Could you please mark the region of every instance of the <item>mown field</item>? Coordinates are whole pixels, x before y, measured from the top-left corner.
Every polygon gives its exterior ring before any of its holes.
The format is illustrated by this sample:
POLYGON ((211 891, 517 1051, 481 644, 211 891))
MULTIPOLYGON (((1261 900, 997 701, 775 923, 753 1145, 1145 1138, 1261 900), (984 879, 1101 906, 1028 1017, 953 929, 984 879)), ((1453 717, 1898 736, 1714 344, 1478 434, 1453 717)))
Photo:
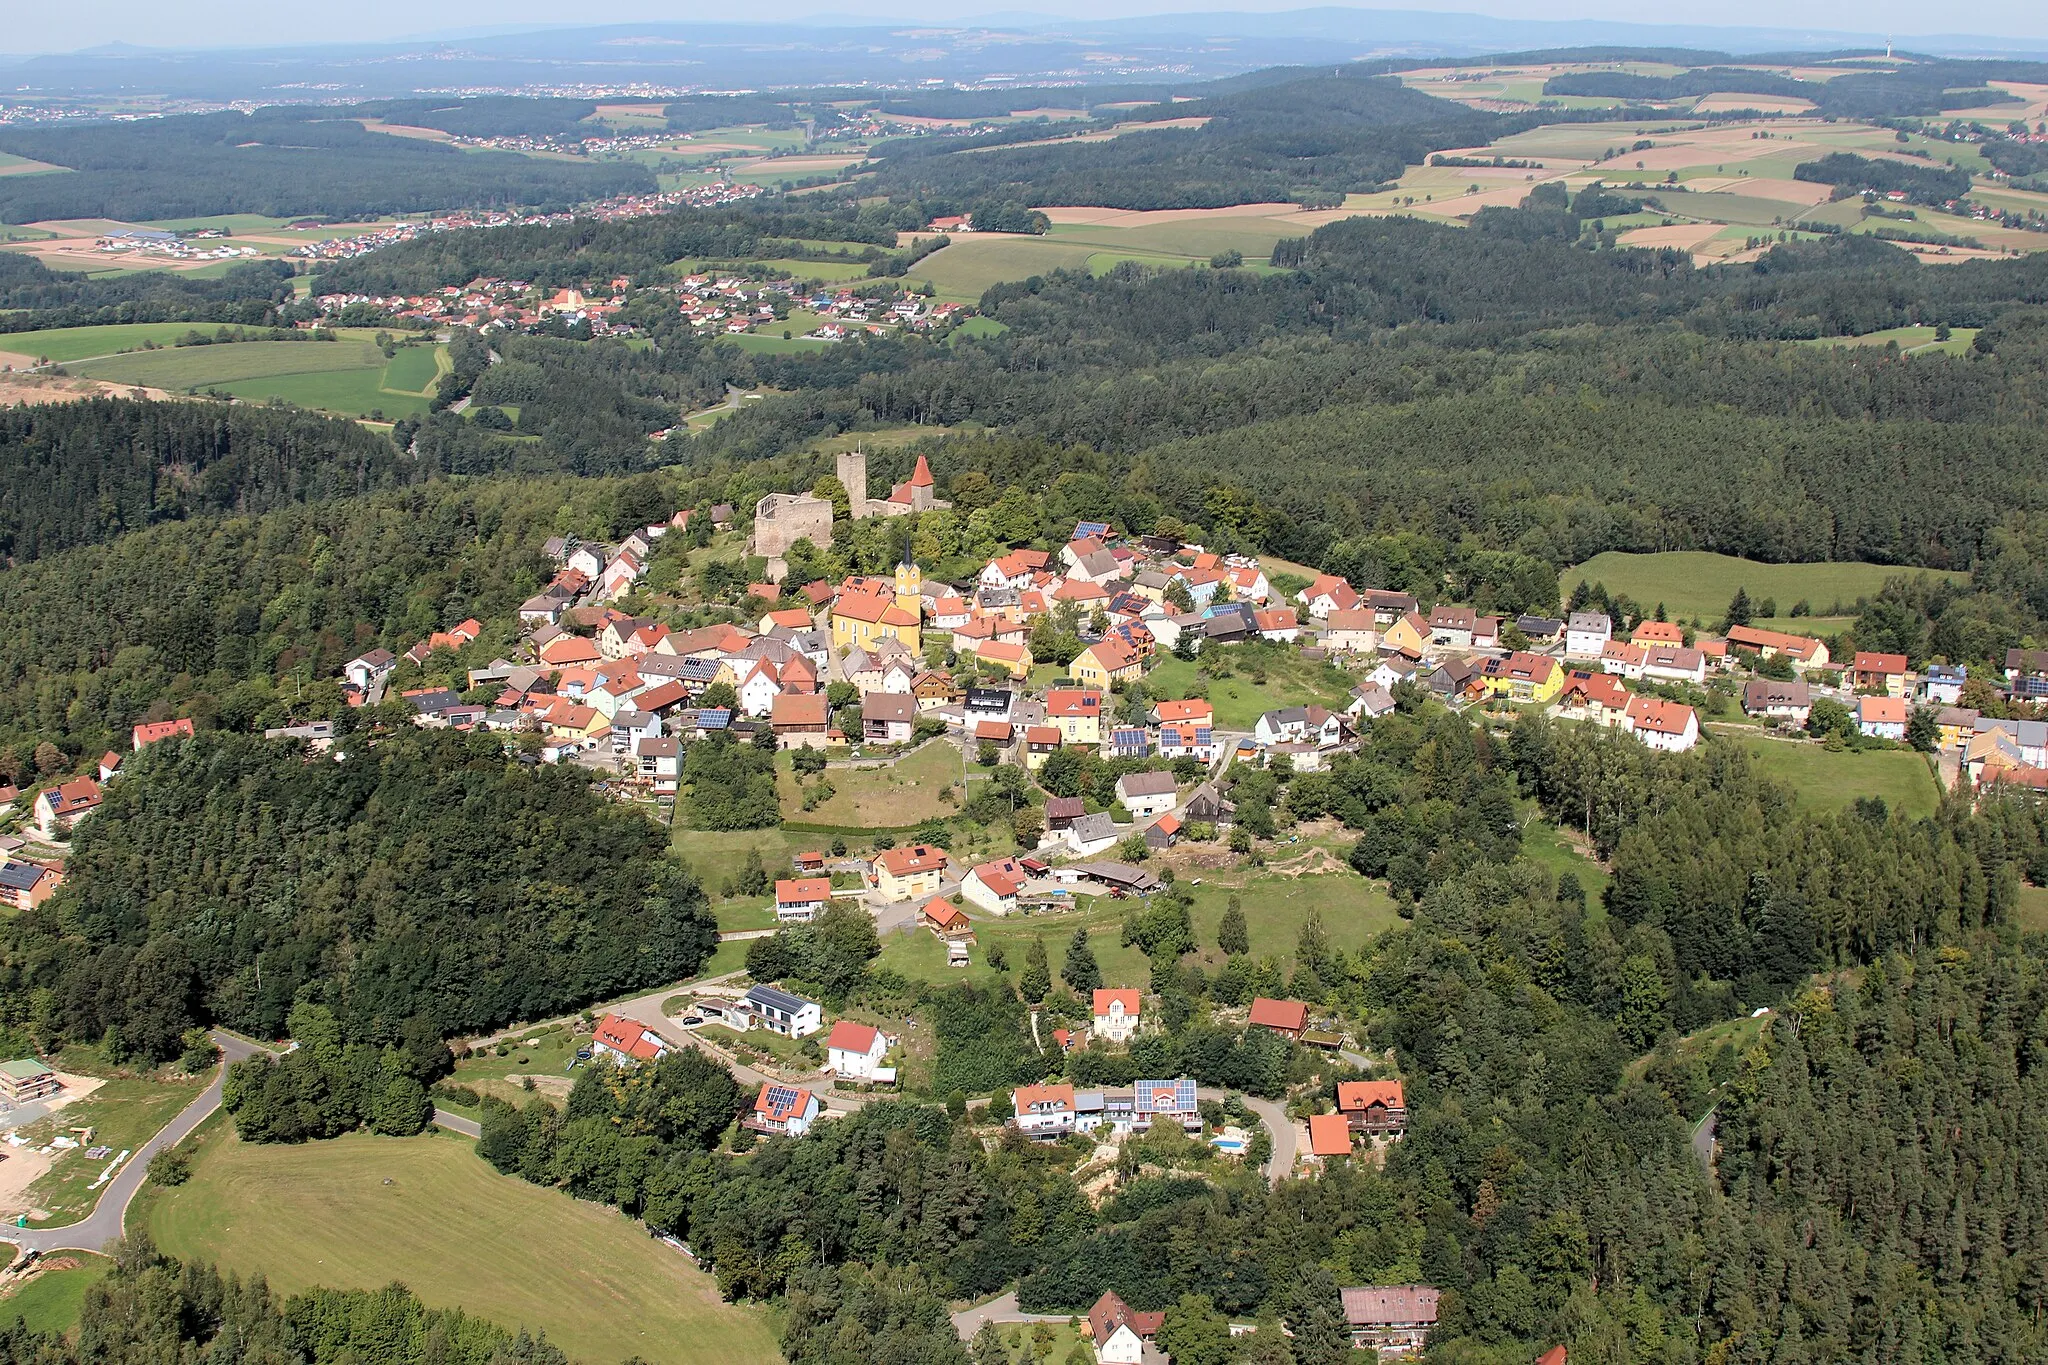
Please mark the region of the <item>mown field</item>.
MULTIPOLYGON (((1768 564, 1700 551, 1675 551, 1651 554, 1605 553, 1565 570, 1560 577, 1560 593, 1567 599, 1577 582, 1604 584, 1610 594, 1625 594, 1647 609, 1662 603, 1672 619, 1689 620, 1696 616, 1708 625, 1719 623, 1738 588, 1745 589, 1759 608, 1766 599, 1773 599, 1782 618, 1803 598, 1819 614, 1838 603, 1848 605, 1877 593, 1888 578, 1938 571, 1863 563, 1768 564)), ((1960 572, 1940 574, 1961 582, 1968 576, 1960 572)))
POLYGON ((1791 787, 1801 802, 1824 811, 1846 808, 1860 797, 1882 797, 1890 810, 1915 817, 1931 814, 1939 803, 1940 789, 1925 757, 1905 749, 1830 752, 1818 744, 1765 739, 1736 731, 1722 731, 1716 736, 1747 745, 1762 773, 1791 787))
POLYGON ((167 322, 105 325, 0 334, 0 349, 32 355, 59 365, 131 350, 151 343, 167 347, 194 330, 212 330, 187 322, 167 322))
POLYGON ((305 407, 358 416, 381 412, 388 418, 426 411, 439 368, 438 347, 401 348, 388 362, 376 344, 360 340, 328 341, 256 341, 133 352, 77 365, 73 372, 87 378, 159 388, 174 393, 217 390, 251 401, 276 398, 305 407))
POLYGON ((432 1306, 458 1306, 512 1328, 540 1330, 575 1359, 597 1363, 637 1356, 652 1365, 713 1365, 780 1358, 767 1314, 722 1303, 709 1276, 619 1212, 498 1174, 474 1154, 470 1141, 443 1134, 395 1140, 362 1134, 296 1146, 245 1145, 222 1129, 206 1142, 187 1185, 162 1191, 149 1208, 148 1228, 165 1252, 217 1262, 225 1270, 266 1276, 273 1291, 291 1293, 316 1285, 372 1289, 400 1280, 432 1306))

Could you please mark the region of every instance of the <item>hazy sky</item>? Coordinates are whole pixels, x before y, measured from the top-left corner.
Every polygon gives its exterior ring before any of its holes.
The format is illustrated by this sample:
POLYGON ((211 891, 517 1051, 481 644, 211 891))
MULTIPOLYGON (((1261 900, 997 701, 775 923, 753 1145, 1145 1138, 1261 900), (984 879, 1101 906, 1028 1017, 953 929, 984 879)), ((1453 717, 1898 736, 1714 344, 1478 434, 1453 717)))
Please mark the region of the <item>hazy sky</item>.
MULTIPOLYGON (((0 0, 0 53, 62 52, 113 42, 162 47, 233 46, 385 40, 480 27, 531 23, 708 22, 792 20, 827 11, 839 16, 959 22, 976 14, 1029 12, 1098 18, 1204 10, 1268 11, 1310 7, 1318 0, 989 0, 761 0, 744 6, 673 0, 616 0, 600 8, 565 5, 559 0, 448 0, 429 6, 414 0, 356 0, 322 6, 226 0, 102 0, 77 4, 0 0)), ((1716 5, 1645 5, 1633 0, 1392 0, 1369 8, 1479 13, 1514 19, 1590 19, 1645 23, 1744 25, 1897 35, 1960 33, 2048 39, 2048 4, 2041 0, 1982 0, 1966 6, 1928 5, 1919 0, 1722 0, 1716 5)))

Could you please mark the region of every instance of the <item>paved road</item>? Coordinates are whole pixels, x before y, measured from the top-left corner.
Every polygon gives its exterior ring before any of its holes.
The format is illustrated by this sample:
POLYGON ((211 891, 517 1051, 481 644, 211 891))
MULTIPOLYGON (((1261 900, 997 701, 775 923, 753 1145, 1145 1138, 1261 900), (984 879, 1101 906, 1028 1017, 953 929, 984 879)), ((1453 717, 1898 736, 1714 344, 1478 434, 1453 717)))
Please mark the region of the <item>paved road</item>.
POLYGON ((1044 1322, 1064 1324, 1073 1314, 1034 1314, 1021 1312, 1015 1291, 1010 1291, 987 1302, 952 1314, 951 1320, 960 1338, 964 1341, 972 1339, 984 1322, 1009 1323, 1023 1323, 1044 1322))
POLYGON ((1226 1090, 1198 1087, 1197 1092, 1198 1099, 1220 1101, 1235 1093, 1239 1099, 1259 1117, 1272 1142, 1272 1155, 1266 1167, 1271 1185, 1277 1186, 1292 1174, 1297 1146, 1293 1124, 1280 1103, 1226 1090))
POLYGON ((106 1188, 93 1212, 78 1222, 62 1227, 35 1229, 0 1226, 0 1241, 11 1242, 25 1252, 44 1253, 63 1250, 98 1251, 123 1235, 127 1209, 144 1182, 149 1161, 154 1155, 184 1138, 219 1107, 226 1064, 266 1050, 240 1039, 217 1031, 211 1035, 224 1054, 224 1062, 204 1091, 133 1155, 106 1188))
POLYGON ((436 1125, 472 1139, 480 1138, 481 1134, 480 1126, 477 1122, 436 1107, 433 1116, 433 1121, 436 1125))

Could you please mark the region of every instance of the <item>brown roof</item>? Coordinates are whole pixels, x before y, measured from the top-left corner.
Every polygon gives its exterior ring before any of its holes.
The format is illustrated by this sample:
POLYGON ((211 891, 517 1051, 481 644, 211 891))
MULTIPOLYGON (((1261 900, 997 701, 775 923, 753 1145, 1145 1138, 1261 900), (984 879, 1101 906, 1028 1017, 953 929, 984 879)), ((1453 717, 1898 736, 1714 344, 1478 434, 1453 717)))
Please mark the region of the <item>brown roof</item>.
POLYGON ((1299 1032, 1307 1026, 1307 1007, 1305 1003, 1260 997, 1253 1000, 1248 1019, 1251 1025, 1289 1032, 1299 1032))
POLYGON ((829 705, 826 697, 821 694, 782 693, 773 698, 771 705, 771 725, 778 727, 813 727, 827 724, 829 716, 829 705))
POLYGON ((1107 1290, 1087 1314, 1091 1338, 1098 1347, 1107 1342, 1120 1326, 1129 1326, 1135 1335, 1148 1340, 1155 1335, 1163 1324, 1163 1312, 1139 1312, 1131 1309, 1112 1291, 1107 1290))
POLYGON ((1406 1324, 1435 1324, 1439 1292, 1435 1287, 1421 1285, 1345 1288, 1339 1290, 1346 1322, 1355 1327, 1386 1326, 1406 1324))

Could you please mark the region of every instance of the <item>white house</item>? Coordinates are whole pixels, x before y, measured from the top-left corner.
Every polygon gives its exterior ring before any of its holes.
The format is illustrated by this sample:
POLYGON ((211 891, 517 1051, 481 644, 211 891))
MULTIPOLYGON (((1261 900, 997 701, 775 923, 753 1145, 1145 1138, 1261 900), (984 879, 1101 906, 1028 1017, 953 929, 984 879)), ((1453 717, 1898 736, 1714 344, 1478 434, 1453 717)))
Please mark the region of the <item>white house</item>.
POLYGON ((1097 989, 1093 992, 1091 1033, 1094 1038, 1117 1043, 1127 1042, 1138 1030, 1141 1013, 1141 993, 1135 989, 1097 989))
POLYGON ((784 923, 809 923, 829 904, 832 894, 830 877, 807 877, 809 878, 778 879, 775 884, 777 920, 784 923))
POLYGON ((1699 732, 1696 714, 1690 706, 1649 696, 1631 696, 1623 720, 1624 728, 1648 747, 1663 752, 1685 752, 1696 745, 1699 732))
POLYGON ((634 752, 640 779, 650 784, 656 794, 674 795, 678 792, 681 757, 680 741, 672 737, 653 736, 636 741, 634 752))
POLYGON ((810 1090, 771 1082, 763 1084, 752 1109, 742 1122, 744 1126, 759 1132, 797 1137, 803 1136, 818 1118, 822 1107, 810 1090))
POLYGON ((1356 609, 1360 602, 1357 592, 1343 579, 1334 575, 1322 574, 1298 594, 1298 600, 1306 606, 1312 618, 1319 621, 1325 619, 1332 611, 1356 609))
POLYGON ((1073 1086, 1067 1083, 1018 1086, 1013 1092, 1014 1124, 1026 1136, 1052 1138, 1073 1130, 1075 1123, 1075 1102, 1073 1086))
POLYGON ((749 717, 757 718, 769 715, 773 708, 774 699, 782 692, 777 668, 770 660, 755 660, 736 690, 742 712, 749 717))
POLYGON ((620 1066, 658 1060, 667 1050, 667 1043, 661 1037, 637 1022, 616 1014, 607 1014, 598 1023, 593 1035, 591 1049, 594 1056, 606 1059, 620 1066))
POLYGON ((1565 658, 1576 660, 1599 660, 1613 634, 1613 623, 1606 614, 1594 612, 1571 612, 1568 618, 1565 639, 1565 658))
POLYGON ((1116 788, 1119 799, 1136 819, 1144 820, 1174 810, 1178 803, 1177 784, 1173 773, 1169 771, 1128 773, 1117 779, 1116 788))
POLYGON ((1941 705, 1956 705, 1960 700, 1961 691, 1968 678, 1967 666, 1958 665, 1928 664, 1923 672, 1920 684, 1921 698, 1925 703, 1941 705))
POLYGON ((822 1029, 822 1009, 818 1004, 768 985, 754 985, 743 998, 757 1024, 771 1031, 793 1038, 801 1038, 822 1029))
POLYGON ((389 676, 395 666, 395 657, 388 651, 380 648, 368 652, 349 661, 344 667, 345 675, 350 683, 360 690, 366 692, 370 691, 376 683, 389 676))
POLYGON ((961 895, 971 903, 995 915, 1006 916, 1018 909, 1018 897, 1027 875, 1026 871, 1015 858, 1003 858, 979 865, 972 869, 961 884, 961 895))
POLYGON ((1858 725, 1862 734, 1869 737, 1900 741, 1905 739, 1908 721, 1908 707, 1903 698, 1888 696, 1862 696, 1858 704, 1858 725))
POLYGON ((827 1038, 827 1068, 841 1078, 870 1080, 879 1079, 878 1072, 892 1070, 881 1065, 892 1041, 888 1035, 873 1027, 842 1019, 835 1023, 827 1038))

